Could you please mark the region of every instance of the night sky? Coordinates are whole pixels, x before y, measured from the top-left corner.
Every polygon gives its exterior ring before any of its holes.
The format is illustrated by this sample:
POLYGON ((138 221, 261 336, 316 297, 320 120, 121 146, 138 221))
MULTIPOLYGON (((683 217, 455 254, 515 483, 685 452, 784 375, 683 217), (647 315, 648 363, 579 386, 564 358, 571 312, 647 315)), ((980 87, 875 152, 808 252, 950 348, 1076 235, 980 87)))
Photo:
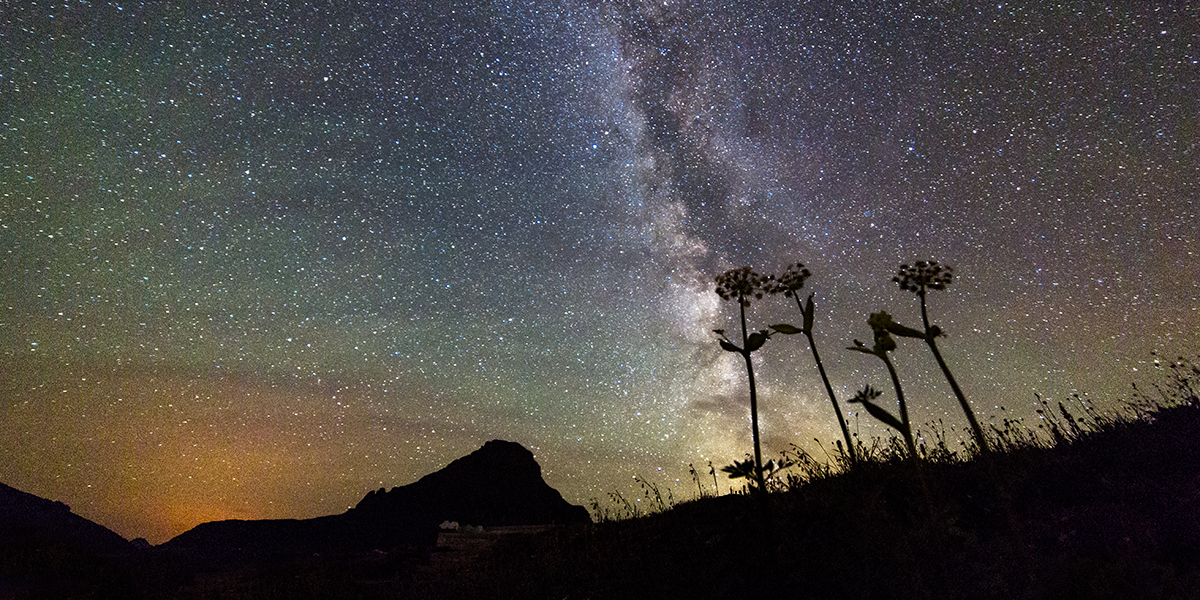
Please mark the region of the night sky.
MULTIPOLYGON (((1074 393, 1108 411, 1156 374, 1153 351, 1166 359, 1200 350, 1200 101, 1200 10, 1183 2, 649 2, 71 2, 6 2, 0 17, 0 482, 55 500, 123 535, 160 543, 206 520, 300 517, 343 512, 371 489, 405 485, 498 437, 532 449, 548 482, 574 503, 638 493, 636 475, 688 498, 696 492, 686 465, 727 464, 751 451, 745 372, 739 356, 721 350, 711 329, 736 330, 736 306, 714 294, 714 276, 745 264, 772 274, 799 260, 814 272, 803 291, 816 293, 816 338, 835 388, 844 399, 869 382, 895 401, 881 362, 843 348, 871 336, 865 317, 883 308, 905 324, 921 323, 916 298, 890 281, 900 263, 933 258, 956 268, 950 288, 930 294, 931 317, 948 333, 939 345, 983 422, 1019 416, 1035 427, 1036 392, 1055 402, 1074 393)), ((794 443, 819 455, 841 436, 803 336, 775 336, 755 355, 765 452, 772 456, 794 443)), ((918 424, 942 419, 954 444, 966 421, 924 344, 906 339, 893 355, 918 424)), ((751 306, 751 327, 800 319, 781 296, 751 306)), ((865 440, 888 432, 856 414, 849 423, 865 440)))

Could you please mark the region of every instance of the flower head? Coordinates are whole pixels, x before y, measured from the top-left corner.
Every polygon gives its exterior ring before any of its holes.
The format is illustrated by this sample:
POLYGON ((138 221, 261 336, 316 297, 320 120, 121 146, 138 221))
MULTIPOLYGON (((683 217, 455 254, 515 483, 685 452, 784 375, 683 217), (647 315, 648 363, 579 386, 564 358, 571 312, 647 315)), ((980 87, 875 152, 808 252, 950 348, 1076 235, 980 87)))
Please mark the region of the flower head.
POLYGON ((876 353, 883 352, 889 352, 896 349, 896 341, 890 336, 889 326, 895 324, 890 314, 884 311, 871 314, 868 319, 868 324, 873 329, 876 353))
POLYGON ((762 275, 755 272, 747 266, 737 269, 729 270, 716 277, 716 293, 723 300, 739 300, 746 308, 750 306, 751 298, 760 300, 767 291, 767 287, 773 279, 771 276, 762 275))
POLYGON ((802 263, 788 264, 785 273, 776 280, 771 281, 768 285, 766 291, 771 294, 783 293, 787 297, 793 297, 799 289, 803 287, 805 280, 813 274, 802 263))
POLYGON ((890 314, 885 311, 879 311, 881 312, 872 313, 868 319, 868 325, 876 332, 885 332, 894 321, 890 314))
POLYGON ((869 403, 878 398, 884 393, 867 384, 863 389, 858 391, 848 402, 853 403, 869 403))
POLYGON ((927 289, 942 290, 951 283, 953 276, 953 267, 942 265, 935 261, 922 261, 916 262, 913 266, 902 264, 897 275, 893 278, 893 282, 897 283, 901 289, 920 294, 927 289))

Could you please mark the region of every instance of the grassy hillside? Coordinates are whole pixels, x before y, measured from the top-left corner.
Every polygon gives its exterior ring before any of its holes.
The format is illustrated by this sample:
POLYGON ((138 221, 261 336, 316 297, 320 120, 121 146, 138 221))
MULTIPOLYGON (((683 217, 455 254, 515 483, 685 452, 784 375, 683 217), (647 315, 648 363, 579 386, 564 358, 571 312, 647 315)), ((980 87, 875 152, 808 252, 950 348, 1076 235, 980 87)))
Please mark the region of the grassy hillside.
POLYGON ((599 524, 586 530, 562 531, 508 546, 475 567, 476 585, 457 584, 458 597, 685 598, 773 597, 854 598, 1200 598, 1200 406, 1180 405, 1144 414, 1137 420, 1056 422, 1057 441, 1046 443, 1008 437, 1001 453, 964 462, 947 453, 924 463, 924 485, 910 462, 887 452, 846 473, 795 477, 786 488, 763 499, 742 495, 698 499, 651 516, 599 524))

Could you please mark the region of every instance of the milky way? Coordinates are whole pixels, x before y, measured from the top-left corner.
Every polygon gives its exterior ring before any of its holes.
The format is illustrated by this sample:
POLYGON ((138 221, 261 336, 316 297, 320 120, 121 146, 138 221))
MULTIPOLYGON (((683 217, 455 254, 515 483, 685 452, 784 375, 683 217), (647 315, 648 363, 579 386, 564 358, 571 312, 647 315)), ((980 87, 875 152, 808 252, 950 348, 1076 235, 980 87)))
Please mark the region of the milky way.
MULTIPOLYGON (((932 317, 948 332, 940 347, 985 423, 1016 416, 1035 426, 1036 392, 1056 401, 1073 395, 1113 411, 1134 381, 1153 380, 1154 360, 1200 349, 1200 251, 1197 150, 1200 17, 1194 8, 1114 3, 969 2, 923 7, 890 2, 446 2, 425 3, 25 3, 0 11, 0 482, 56 500, 126 536, 160 542, 207 519, 317 516, 346 510, 368 490, 406 484, 499 437, 533 449, 549 482, 576 504, 617 492, 636 498, 635 475, 689 496, 687 465, 728 464, 751 450, 745 376, 739 357, 720 350, 711 329, 736 327, 736 308, 713 294, 713 276, 744 264, 775 274, 797 260, 809 267, 818 310, 816 337, 839 395, 888 381, 876 361, 841 349, 870 334, 865 316, 883 308, 907 324, 921 319, 914 298, 890 282, 900 263, 933 258, 956 267, 953 285, 930 296, 932 317)), ((755 355, 766 451, 773 455, 795 444, 818 454, 841 435, 803 339, 777 336, 755 355)), ((929 354, 912 343, 895 352, 918 423, 942 420, 954 440, 964 437, 962 415, 929 354)), ((797 320, 798 312, 779 297, 752 306, 751 327, 797 320)), ((866 440, 887 432, 854 414, 850 426, 866 440)))

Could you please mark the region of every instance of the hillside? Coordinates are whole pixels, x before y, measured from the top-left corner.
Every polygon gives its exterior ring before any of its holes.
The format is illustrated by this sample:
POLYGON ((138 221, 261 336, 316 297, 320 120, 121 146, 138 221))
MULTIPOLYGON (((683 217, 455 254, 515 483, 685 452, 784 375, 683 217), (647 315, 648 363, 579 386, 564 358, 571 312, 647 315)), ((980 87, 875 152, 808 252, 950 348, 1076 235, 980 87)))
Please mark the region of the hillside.
POLYGON ((926 464, 927 495, 907 462, 894 459, 865 465, 847 474, 819 478, 770 496, 765 506, 748 496, 710 498, 687 503, 651 517, 605 524, 586 534, 550 541, 529 565, 505 565, 497 571, 518 572, 541 564, 542 572, 530 581, 550 582, 531 596, 608 598, 639 597, 723 598, 730 597, 879 598, 1200 598, 1200 409, 1186 406, 1158 412, 1143 421, 1101 424, 1093 433, 1066 428, 1055 447, 1021 445, 988 460, 926 464))

